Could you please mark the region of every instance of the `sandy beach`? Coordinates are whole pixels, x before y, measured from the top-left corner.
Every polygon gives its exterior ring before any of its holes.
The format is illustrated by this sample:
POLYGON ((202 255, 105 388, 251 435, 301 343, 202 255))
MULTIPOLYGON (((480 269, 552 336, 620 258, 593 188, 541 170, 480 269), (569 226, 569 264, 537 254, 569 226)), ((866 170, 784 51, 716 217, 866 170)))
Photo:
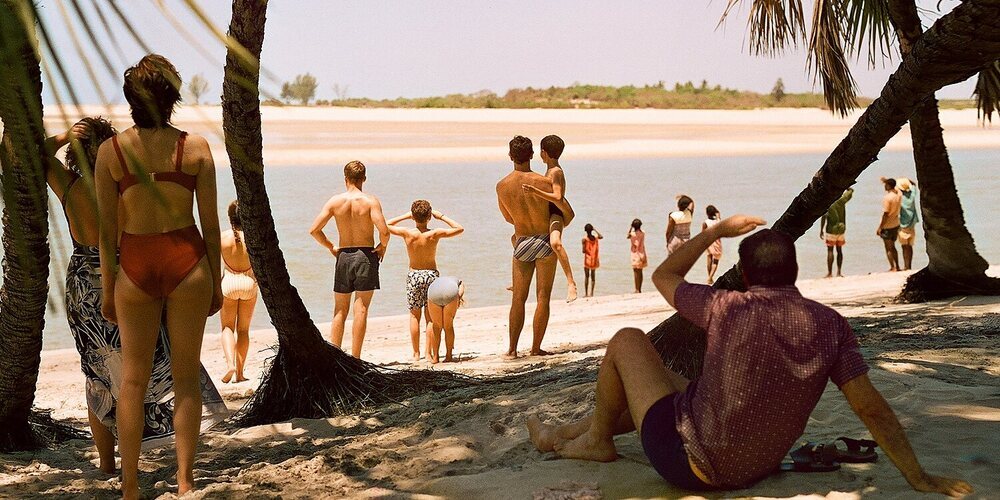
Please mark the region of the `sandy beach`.
MULTIPOLYGON (((820 153, 831 152, 860 116, 860 111, 842 119, 820 109, 777 108, 754 110, 561 109, 374 109, 319 107, 262 107, 265 166, 343 164, 353 159, 362 159, 366 164, 483 161, 503 160, 507 154, 506 145, 513 133, 538 138, 555 132, 573 146, 573 158, 586 159, 681 157, 719 157, 757 155, 820 153)), ((940 111, 948 149, 1000 148, 997 129, 981 125, 974 109, 940 111)), ((207 136, 212 143, 215 160, 220 166, 229 163, 222 142, 221 110, 219 106, 181 106, 173 118, 177 127, 207 136)), ((56 106, 46 108, 46 128, 51 131, 59 130, 82 114, 107 116, 119 127, 131 126, 126 106, 65 108, 65 117, 56 106)), ((911 145, 907 126, 886 145, 889 151, 907 150, 911 145)))
MULTIPOLYGON (((686 494, 667 486, 650 468, 635 434, 618 438, 619 460, 609 465, 559 459, 537 452, 529 442, 523 419, 533 412, 550 421, 580 417, 591 408, 596 371, 608 339, 621 327, 651 328, 672 312, 659 295, 650 293, 581 300, 573 304, 555 303, 545 346, 557 354, 503 362, 499 355, 506 343, 506 307, 460 310, 457 321, 459 363, 433 366, 422 361, 413 368, 446 369, 479 376, 522 374, 513 381, 496 381, 444 392, 425 394, 363 414, 313 420, 302 419, 233 431, 214 430, 207 433, 194 470, 200 490, 190 498, 260 497, 497 498, 678 498, 686 494)), ((803 294, 831 305, 851 320, 872 370, 871 378, 897 412, 926 470, 965 478, 977 488, 974 498, 1000 498, 999 397, 1000 300, 993 298, 961 298, 919 305, 891 304, 906 275, 895 273, 799 282, 803 294)), ((96 450, 86 441, 73 441, 54 449, 0 457, 0 497, 115 497, 118 482, 98 472, 96 450)), ((807 498, 918 498, 883 454, 875 464, 846 464, 836 473, 774 475, 747 489, 716 495, 720 497, 807 498)), ((83 380, 75 350, 44 351, 36 405, 52 409, 56 418, 85 424, 83 380)), ((839 436, 869 437, 834 385, 830 384, 814 412, 802 440, 830 441, 839 436)), ((408 368, 409 342, 403 315, 370 320, 364 356, 378 363, 408 368)), ((270 346, 276 342, 274 331, 257 331, 252 334, 250 383, 219 385, 230 408, 236 410, 255 388, 270 346)), ((170 499, 173 453, 169 447, 145 453, 140 463, 146 493, 170 499)), ((218 334, 206 334, 203 361, 216 379, 225 371, 218 334)))

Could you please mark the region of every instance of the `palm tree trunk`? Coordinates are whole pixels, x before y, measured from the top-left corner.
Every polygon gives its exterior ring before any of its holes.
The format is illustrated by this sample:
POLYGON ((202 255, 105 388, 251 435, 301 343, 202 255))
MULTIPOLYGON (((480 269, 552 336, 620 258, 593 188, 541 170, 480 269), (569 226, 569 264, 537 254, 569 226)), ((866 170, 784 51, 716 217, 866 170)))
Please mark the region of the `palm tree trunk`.
POLYGON ((42 443, 29 423, 39 369, 44 315, 48 292, 48 266, 49 260, 46 189, 41 156, 45 136, 42 121, 41 82, 40 65, 34 37, 34 18, 28 1, 2 0, 0 4, 0 80, 0 117, 4 124, 0 156, 2 168, 3 217, 3 284, 0 290, 0 451, 31 449, 42 443))
MULTIPOLYGON (((809 184, 792 202, 773 227, 795 239, 804 234, 829 207, 877 157, 878 153, 924 102, 943 86, 966 80, 988 64, 1000 58, 1000 0, 967 0, 939 20, 922 36, 886 83, 879 98, 874 101, 831 154, 809 184)), ((689 377, 699 374, 704 350, 704 333, 676 315, 651 330, 650 335, 666 364, 673 369, 689 377)), ((716 287, 736 288, 742 286, 739 271, 734 267, 716 283, 716 287)))
MULTIPOLYGON (((927 267, 909 278, 900 296, 902 301, 915 302, 964 294, 1000 294, 1000 280, 988 278, 985 273, 989 265, 977 252, 972 236, 967 229, 940 123, 937 101, 933 96, 919 106, 910 119, 911 135, 929 263, 927 267)), ((891 0, 888 2, 890 18, 898 37, 902 56, 906 56, 924 33, 914 0, 891 0)))
POLYGON ((223 90, 223 123, 226 143, 239 202, 245 240, 264 304, 278 333, 279 347, 260 386, 235 419, 242 425, 255 425, 300 417, 318 418, 392 400, 415 390, 450 387, 469 380, 442 372, 384 372, 374 365, 355 358, 326 342, 311 319, 308 311, 290 280, 283 255, 280 249, 264 180, 259 89, 259 59, 263 43, 267 0, 233 0, 233 15, 229 30, 231 44, 227 54, 223 90))

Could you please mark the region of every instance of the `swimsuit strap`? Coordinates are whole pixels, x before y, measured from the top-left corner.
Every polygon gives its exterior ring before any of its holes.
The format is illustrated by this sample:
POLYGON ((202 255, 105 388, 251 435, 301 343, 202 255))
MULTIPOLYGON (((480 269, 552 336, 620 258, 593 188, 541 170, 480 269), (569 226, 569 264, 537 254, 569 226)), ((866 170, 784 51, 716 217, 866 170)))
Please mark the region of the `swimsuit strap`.
POLYGON ((129 175, 131 174, 129 170, 120 146, 117 136, 113 136, 112 140, 115 151, 123 170, 123 175, 129 175))
POLYGON ((179 137, 177 142, 175 168, 175 172, 182 172, 182 168, 184 148, 185 142, 187 135, 187 131, 182 131, 179 137))
POLYGON ((61 204, 65 213, 66 204, 68 199, 68 195, 72 187, 81 177, 71 172, 73 176, 64 189, 61 204))

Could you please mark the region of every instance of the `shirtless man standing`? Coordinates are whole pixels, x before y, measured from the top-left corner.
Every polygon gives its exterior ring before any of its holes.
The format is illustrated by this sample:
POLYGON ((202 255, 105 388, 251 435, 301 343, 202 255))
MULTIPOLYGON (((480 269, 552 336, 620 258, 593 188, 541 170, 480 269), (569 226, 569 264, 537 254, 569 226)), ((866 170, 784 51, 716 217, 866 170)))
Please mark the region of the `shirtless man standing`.
POLYGON ((366 330, 368 310, 375 290, 379 288, 378 266, 384 256, 390 236, 380 202, 376 197, 362 192, 362 186, 366 178, 366 167, 359 161, 352 161, 344 167, 346 192, 332 197, 324 206, 310 229, 310 234, 336 258, 336 268, 334 286, 334 311, 331 329, 331 342, 339 348, 342 343, 346 319, 351 303, 352 292, 354 296, 354 317, 352 336, 352 355, 359 359, 366 330), (326 236, 323 229, 331 218, 335 219, 339 236, 338 245, 334 245, 326 236), (375 247, 373 233, 377 228, 381 242, 375 247))
POLYGON ((557 257, 566 277, 568 286, 567 303, 575 301, 578 295, 577 289, 568 255, 562 242, 562 233, 565 226, 569 225, 575 215, 565 196, 566 184, 564 172, 558 161, 565 147, 564 141, 556 135, 550 135, 543 138, 540 144, 540 156, 547 167, 545 176, 552 181, 553 192, 543 191, 530 184, 525 184, 523 188, 525 192, 542 198, 549 202, 550 218, 550 245, 557 257))
POLYGON ((547 192, 553 192, 552 180, 532 171, 530 166, 533 150, 530 139, 517 135, 509 142, 509 155, 515 170, 499 181, 496 188, 500 210, 506 221, 514 226, 514 250, 512 262, 513 295, 509 318, 509 348, 504 358, 512 359, 517 357, 517 343, 524 324, 525 305, 533 275, 537 275, 536 292, 537 304, 533 322, 533 336, 530 355, 544 355, 549 354, 540 348, 547 327, 550 309, 549 305, 555 273, 556 258, 550 245, 549 220, 549 202, 540 197, 527 194, 523 186, 530 185, 547 192))
MULTIPOLYGON (((408 253, 410 270, 407 276, 406 285, 407 301, 410 312, 410 330, 414 362, 420 359, 420 325, 421 315, 428 305, 428 288, 440 275, 436 262, 437 245, 441 239, 458 236, 464 231, 463 227, 453 220, 432 208, 427 200, 415 200, 411 206, 411 211, 388 221, 388 228, 391 233, 404 239, 408 253), (440 220, 450 227, 430 229, 428 223, 432 217, 440 220), (396 226, 405 219, 414 219, 416 228, 396 226)), ((440 344, 428 335, 428 358, 434 363, 438 362, 437 356, 433 355, 431 346, 440 344)), ((449 352, 447 361, 451 361, 449 352)), ((431 319, 428 311, 427 320, 431 319)))

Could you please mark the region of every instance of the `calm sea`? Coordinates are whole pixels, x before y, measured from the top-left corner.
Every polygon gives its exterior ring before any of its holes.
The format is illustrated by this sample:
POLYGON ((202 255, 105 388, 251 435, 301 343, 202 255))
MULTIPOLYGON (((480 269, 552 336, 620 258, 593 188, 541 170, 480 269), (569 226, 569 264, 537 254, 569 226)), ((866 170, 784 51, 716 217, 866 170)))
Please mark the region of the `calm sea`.
MULTIPOLYGON (((579 243, 585 223, 592 223, 605 237, 601 244, 601 267, 597 272, 597 295, 630 293, 633 289, 626 232, 633 217, 643 219, 651 267, 646 274, 646 287, 651 269, 665 257, 664 233, 667 215, 675 206, 675 196, 683 192, 695 199, 698 231, 708 203, 716 206, 724 216, 737 213, 758 214, 773 222, 811 178, 826 156, 820 155, 618 160, 574 160, 568 155, 563 161, 568 181, 567 196, 577 212, 577 220, 567 229, 565 239, 581 287, 583 274, 579 243)), ((443 274, 459 276, 467 285, 467 296, 470 307, 498 305, 509 302, 511 230, 497 210, 494 187, 497 180, 511 170, 510 162, 498 161, 494 163, 368 165, 367 191, 380 196, 387 218, 406 212, 413 200, 423 198, 467 228, 463 236, 440 243, 438 263, 443 274)), ((333 258, 307 234, 310 224, 327 198, 343 189, 342 165, 270 168, 266 180, 280 242, 293 281, 315 321, 326 322, 332 317, 333 258)), ((844 273, 863 274, 887 270, 882 244, 873 233, 880 217, 882 189, 878 176, 915 176, 910 154, 885 152, 859 179, 854 197, 848 206, 848 226, 844 273)), ((994 198, 1000 189, 1000 176, 996 176, 997 149, 951 152, 967 221, 981 254, 991 263, 1000 263, 1000 244, 991 232, 994 198)), ((70 247, 61 212, 54 218, 61 225, 54 237, 53 283, 45 334, 45 349, 73 347, 63 311, 60 285, 70 247)), ((407 313, 404 289, 408 261, 401 240, 393 239, 381 270, 381 289, 376 295, 370 313, 377 316, 407 313)), ((801 279, 825 276, 825 249, 815 225, 797 244, 801 279)), ((229 170, 219 170, 220 216, 226 227, 225 206, 236 196, 229 170)), ((736 263, 736 241, 725 241, 720 274, 736 263)), ((253 328, 271 327, 264 307, 258 307, 253 328)), ((918 240, 914 266, 923 266, 926 262, 922 238, 918 240)), ((558 273, 553 299, 564 299, 565 279, 558 273)), ((706 277, 704 263, 697 264, 688 278, 701 281, 706 277)), ((208 321, 208 332, 218 330, 217 316, 208 321)), ((588 307, 582 299, 576 307, 588 307)), ((545 170, 540 161, 535 170, 545 170)), ((330 225, 328 235, 337 235, 330 225)))

